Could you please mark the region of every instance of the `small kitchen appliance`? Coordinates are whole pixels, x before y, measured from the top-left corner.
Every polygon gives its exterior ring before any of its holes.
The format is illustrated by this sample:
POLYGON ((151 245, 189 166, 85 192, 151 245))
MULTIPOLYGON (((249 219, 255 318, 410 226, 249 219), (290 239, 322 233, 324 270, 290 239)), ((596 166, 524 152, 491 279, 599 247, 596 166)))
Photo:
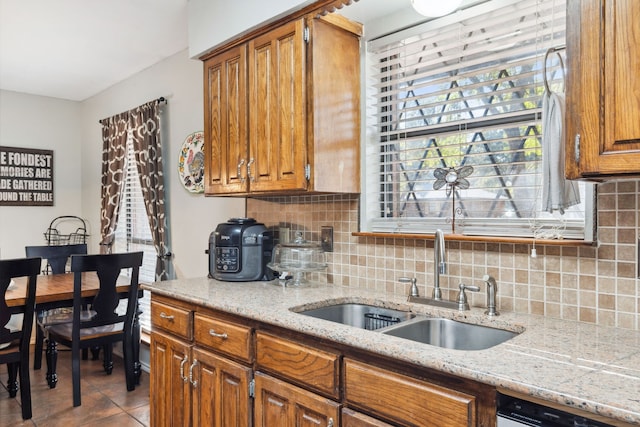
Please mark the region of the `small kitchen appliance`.
POLYGON ((209 237, 209 276, 222 281, 252 281, 273 280, 276 276, 266 265, 271 260, 273 245, 273 232, 269 231, 264 225, 251 218, 231 218, 225 223, 219 224, 209 237))

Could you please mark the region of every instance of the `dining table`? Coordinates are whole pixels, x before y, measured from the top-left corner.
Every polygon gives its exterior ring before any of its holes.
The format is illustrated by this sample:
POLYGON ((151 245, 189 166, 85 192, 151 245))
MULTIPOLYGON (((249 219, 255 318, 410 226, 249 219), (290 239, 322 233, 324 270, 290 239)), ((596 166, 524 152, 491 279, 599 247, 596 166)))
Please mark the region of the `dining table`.
MULTIPOLYGON (((74 280, 74 273, 65 273, 63 274, 43 274, 37 276, 36 293, 36 312, 73 306, 74 280)), ((6 293, 6 302, 9 310, 25 305, 26 295, 27 277, 16 277, 6 293)), ((96 272, 82 272, 82 286, 81 295, 85 303, 90 303, 92 299, 99 291, 100 283, 96 272)), ((139 310, 136 310, 133 329, 134 371, 136 375, 136 383, 139 384, 142 368, 139 360, 140 336, 139 310)), ((128 277, 121 275, 117 281, 117 290, 121 299, 127 298, 130 281, 128 277)), ((47 378, 57 379, 55 372, 47 372, 47 378)), ((56 385, 50 382, 49 385, 52 389, 56 385)), ((139 298, 143 291, 139 289, 139 298)))

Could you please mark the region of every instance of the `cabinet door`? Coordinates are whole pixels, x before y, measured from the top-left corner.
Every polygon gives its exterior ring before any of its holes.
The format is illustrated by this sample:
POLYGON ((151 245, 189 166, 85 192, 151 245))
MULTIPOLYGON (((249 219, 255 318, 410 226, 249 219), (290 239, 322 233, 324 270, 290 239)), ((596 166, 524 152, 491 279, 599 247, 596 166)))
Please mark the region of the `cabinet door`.
POLYGON ((368 416, 364 414, 351 410, 347 408, 343 408, 342 411, 341 427, 393 427, 393 425, 384 422, 368 416))
POLYGON ((566 172, 570 178, 618 176, 640 173, 640 82, 640 56, 636 54, 640 46, 640 3, 636 0, 569 0, 567 18, 567 56, 569 75, 567 81, 567 152, 566 172), (579 135, 579 158, 576 157, 576 135, 579 135))
POLYGON ((250 173, 250 190, 254 192, 306 189, 307 183, 304 172, 307 161, 306 138, 306 88, 304 30, 304 21, 300 19, 283 25, 249 42, 249 68, 250 142, 248 166, 250 173))
POLYGON ((315 394, 256 371, 255 378, 255 412, 254 427, 271 427, 275 426, 282 427, 331 427, 339 425, 340 405, 332 400, 323 398, 315 394))
POLYGON ((241 45, 213 57, 204 62, 205 164, 205 193, 212 194, 242 193, 248 190, 247 170, 248 154, 248 126, 246 56, 246 45, 241 45))
POLYGON ((190 410, 191 404, 190 383, 185 381, 189 363, 190 345, 180 340, 155 332, 151 335, 150 354, 150 409, 151 425, 159 427, 166 426, 190 426, 190 410))
POLYGON ((243 427, 250 426, 251 416, 249 393, 249 385, 251 378, 251 369, 196 347, 192 353, 194 362, 193 381, 193 426, 230 427, 243 427))

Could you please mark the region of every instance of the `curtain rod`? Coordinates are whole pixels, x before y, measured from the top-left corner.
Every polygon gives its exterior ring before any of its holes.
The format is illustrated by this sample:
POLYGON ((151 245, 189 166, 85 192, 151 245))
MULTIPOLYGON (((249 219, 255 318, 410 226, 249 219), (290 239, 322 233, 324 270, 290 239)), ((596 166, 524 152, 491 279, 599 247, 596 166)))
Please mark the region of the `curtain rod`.
MULTIPOLYGON (((168 102, 168 101, 165 97, 161 96, 155 100, 156 102, 161 103, 167 104, 168 102)), ((98 120, 99 124, 102 124, 104 120, 106 120, 109 118, 104 118, 106 119, 98 120)))

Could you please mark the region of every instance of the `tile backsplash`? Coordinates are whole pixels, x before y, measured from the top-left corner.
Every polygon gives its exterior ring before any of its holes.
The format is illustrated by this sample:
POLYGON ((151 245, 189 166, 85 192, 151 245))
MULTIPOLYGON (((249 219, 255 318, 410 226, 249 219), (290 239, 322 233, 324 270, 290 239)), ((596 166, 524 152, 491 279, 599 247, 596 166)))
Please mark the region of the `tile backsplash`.
MULTIPOLYGON (((481 293, 468 292, 471 306, 485 307, 483 275, 490 274, 496 278, 498 285, 498 311, 528 313, 638 330, 640 326, 640 283, 638 279, 637 250, 639 235, 640 181, 633 180, 598 184, 598 246, 584 247, 536 245, 537 258, 531 257, 532 245, 504 243, 446 242, 448 271, 440 280, 444 298, 454 299, 459 283, 480 285, 481 293)), ((326 273, 315 279, 346 286, 383 290, 402 295, 408 294, 409 285, 398 281, 401 276, 417 277, 420 295, 431 296, 433 280, 433 240, 360 237, 351 235, 358 230, 359 197, 351 195, 318 195, 277 197, 247 200, 247 215, 257 219, 268 227, 289 227, 292 235, 299 230, 305 239, 319 242, 321 226, 334 226, 334 251, 327 254, 329 265, 326 273)))

